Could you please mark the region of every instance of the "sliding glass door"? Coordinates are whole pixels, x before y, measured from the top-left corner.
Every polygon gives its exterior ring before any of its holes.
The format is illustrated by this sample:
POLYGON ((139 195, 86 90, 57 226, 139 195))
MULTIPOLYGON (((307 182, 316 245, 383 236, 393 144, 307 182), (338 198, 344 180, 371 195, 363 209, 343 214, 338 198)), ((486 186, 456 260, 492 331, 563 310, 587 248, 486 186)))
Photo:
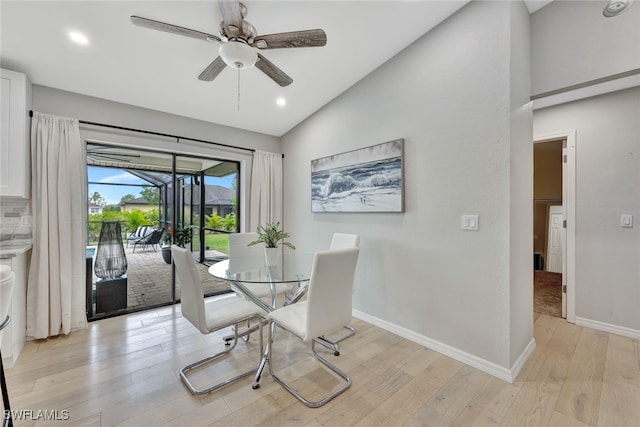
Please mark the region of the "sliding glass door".
POLYGON ((129 266, 126 286, 127 306, 110 307, 109 311, 97 311, 96 295, 104 295, 96 290, 105 284, 94 276, 87 280, 88 295, 92 296, 87 311, 94 319, 178 302, 180 298, 180 283, 176 281, 170 258, 164 262, 162 244, 170 245, 175 229, 191 228, 193 237, 190 246, 196 262, 200 263, 201 276, 206 293, 211 295, 229 291, 228 284, 213 280, 206 272, 208 265, 226 257, 228 247, 226 233, 237 231, 237 217, 239 198, 239 163, 202 157, 179 155, 100 144, 88 143, 87 148, 88 200, 88 226, 87 257, 95 253, 98 239, 97 230, 104 219, 120 221, 129 266), (151 243, 142 239, 154 230, 162 230, 161 242, 151 243))

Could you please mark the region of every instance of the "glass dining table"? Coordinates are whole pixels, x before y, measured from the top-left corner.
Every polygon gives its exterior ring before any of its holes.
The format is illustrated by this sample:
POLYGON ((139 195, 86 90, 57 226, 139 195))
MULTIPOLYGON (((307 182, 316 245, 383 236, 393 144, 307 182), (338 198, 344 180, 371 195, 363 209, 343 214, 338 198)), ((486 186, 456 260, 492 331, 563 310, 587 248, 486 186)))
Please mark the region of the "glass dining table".
MULTIPOLYGON (((290 284, 292 288, 302 292, 305 284, 309 279, 313 262, 313 254, 307 253, 297 253, 286 252, 279 257, 278 264, 274 266, 267 266, 264 256, 252 256, 236 257, 218 262, 209 267, 208 272, 216 278, 228 281, 232 287, 238 290, 267 312, 271 312, 277 308, 277 286, 281 284, 290 284), (257 284, 270 292, 271 304, 267 304, 256 292, 252 291, 256 286, 246 286, 246 284, 257 284)), ((295 302, 299 292, 293 292, 287 302, 295 302)))
MULTIPOLYGON (((291 284, 294 291, 285 297, 284 304, 294 303, 303 296, 306 290, 306 284, 309 280, 313 261, 313 254, 287 252, 280 256, 278 264, 274 266, 266 266, 265 256, 258 256, 236 257, 218 262, 209 267, 209 273, 216 278, 228 281, 233 289, 237 290, 266 311, 270 312, 276 309, 278 304, 277 293, 277 286, 283 284, 291 284), (270 305, 255 291, 257 285, 259 290, 262 287, 269 290, 270 300, 270 305)), ((270 342, 268 343, 257 369, 252 388, 256 389, 260 387, 260 379, 269 357, 270 342)))

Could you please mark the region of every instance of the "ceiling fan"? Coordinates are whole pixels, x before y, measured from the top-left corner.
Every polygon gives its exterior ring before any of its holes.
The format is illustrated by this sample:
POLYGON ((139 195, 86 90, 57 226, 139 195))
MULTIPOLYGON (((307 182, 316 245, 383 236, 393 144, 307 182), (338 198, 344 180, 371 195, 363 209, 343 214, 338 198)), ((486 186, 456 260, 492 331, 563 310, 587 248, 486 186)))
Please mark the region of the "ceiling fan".
POLYGON ((235 69, 246 69, 255 66, 282 87, 287 86, 293 82, 292 78, 258 52, 258 50, 324 46, 326 42, 326 33, 321 29, 315 29, 263 35, 258 35, 254 26, 244 19, 247 14, 247 9, 245 5, 237 0, 219 0, 219 5, 223 19, 219 27, 219 36, 137 16, 131 16, 132 23, 138 26, 194 38, 210 42, 216 42, 220 43, 218 50, 219 56, 203 70, 198 79, 205 81, 213 81, 227 65, 235 69))

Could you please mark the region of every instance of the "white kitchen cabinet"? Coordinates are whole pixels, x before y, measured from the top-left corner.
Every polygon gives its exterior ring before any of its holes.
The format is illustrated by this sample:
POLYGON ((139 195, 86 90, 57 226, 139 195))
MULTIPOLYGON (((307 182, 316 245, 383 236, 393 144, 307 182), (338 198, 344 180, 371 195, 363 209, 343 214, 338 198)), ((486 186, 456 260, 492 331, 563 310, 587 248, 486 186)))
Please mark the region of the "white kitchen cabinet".
POLYGON ((0 256, 0 264, 8 265, 15 274, 15 280, 13 288, 11 301, 8 312, 11 320, 8 326, 4 329, 1 346, 2 357, 5 368, 12 367, 17 359, 26 341, 26 315, 27 279, 31 250, 13 255, 4 255, 0 256))
POLYGON ((30 198, 30 124, 29 111, 31 107, 31 84, 25 74, 4 69, 0 69, 1 73, 1 80, 0 96, 1 100, 0 109, 1 122, 0 127, 0 196, 7 197, 30 198))

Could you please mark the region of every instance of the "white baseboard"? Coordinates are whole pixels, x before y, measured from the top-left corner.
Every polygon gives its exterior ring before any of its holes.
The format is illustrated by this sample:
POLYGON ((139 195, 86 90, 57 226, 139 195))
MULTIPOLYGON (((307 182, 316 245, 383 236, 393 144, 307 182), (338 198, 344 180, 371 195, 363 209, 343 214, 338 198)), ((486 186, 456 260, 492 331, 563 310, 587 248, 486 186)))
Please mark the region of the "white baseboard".
POLYGON ((524 365, 535 350, 536 346, 535 338, 532 338, 528 345, 525 348, 512 367, 510 372, 512 380, 509 382, 513 383, 517 377, 524 365))
POLYGON ((638 330, 621 326, 606 323, 594 320, 578 317, 576 317, 576 325, 590 328, 631 338, 640 339, 640 330, 638 330))
POLYGON ((535 349, 535 340, 532 339, 511 369, 504 368, 496 364, 453 347, 394 324, 359 311, 353 309, 353 317, 362 320, 428 348, 443 354, 498 378, 507 382, 512 383, 528 359, 535 349))

